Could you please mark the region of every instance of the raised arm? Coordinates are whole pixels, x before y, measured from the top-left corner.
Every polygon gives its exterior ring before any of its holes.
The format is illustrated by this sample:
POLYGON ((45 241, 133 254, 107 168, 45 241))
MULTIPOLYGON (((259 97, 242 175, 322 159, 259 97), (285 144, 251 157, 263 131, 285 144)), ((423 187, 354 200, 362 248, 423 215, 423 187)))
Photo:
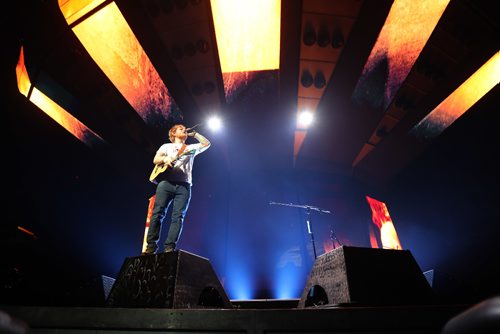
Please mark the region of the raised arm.
POLYGON ((197 140, 201 145, 197 150, 200 153, 204 151, 209 148, 211 144, 209 140, 207 138, 200 134, 194 131, 193 131, 189 133, 188 132, 188 136, 191 136, 197 140))

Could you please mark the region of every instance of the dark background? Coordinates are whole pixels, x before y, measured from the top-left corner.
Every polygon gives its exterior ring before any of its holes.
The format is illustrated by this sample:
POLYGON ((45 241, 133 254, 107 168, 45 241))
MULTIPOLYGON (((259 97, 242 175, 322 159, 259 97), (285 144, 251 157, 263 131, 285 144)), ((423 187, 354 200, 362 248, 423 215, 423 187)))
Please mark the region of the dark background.
MULTIPOLYGON (((223 131, 215 134, 204 128, 198 130, 211 140, 213 146, 195 160, 193 196, 179 247, 210 259, 230 298, 299 298, 313 260, 304 210, 291 207, 268 205, 270 201, 316 206, 331 211, 330 215, 313 213, 312 218, 318 255, 331 248, 330 233, 332 229, 343 245, 370 247, 368 231, 371 223, 371 212, 364 196, 368 195, 386 203, 404 249, 410 250, 423 271, 434 269, 434 287, 445 302, 475 302, 498 294, 500 290, 498 188, 498 133, 500 98, 498 85, 485 96, 408 164, 399 169, 389 181, 379 184, 376 174, 371 180, 359 176, 354 171, 340 172, 325 168, 293 167, 290 124, 285 119, 279 71, 267 71, 255 76, 248 87, 229 103, 223 131)), ((154 186, 147 181, 155 148, 168 139, 166 131, 155 141, 139 147, 122 142, 110 151, 101 152, 90 149, 43 113, 17 91, 15 71, 20 46, 32 36, 33 27, 29 29, 18 22, 13 24, 2 53, 3 80, 4 150, 3 158, 5 187, 1 236, 1 263, 2 303, 40 304, 79 304, 92 303, 100 275, 116 277, 125 257, 140 254, 149 198, 154 192, 154 186), (18 225, 34 232, 36 237, 20 231, 18 225)), ((34 25, 39 14, 26 10, 32 6, 46 8, 50 1, 23 1, 16 12, 16 18, 34 25)), ((317 167, 330 158, 326 153, 309 160, 317 167)), ((186 112, 185 119, 188 126, 196 123, 200 118, 186 112)), ((317 131, 324 131, 330 120, 326 117, 317 131)), ((328 147, 328 136, 321 142, 328 147)))

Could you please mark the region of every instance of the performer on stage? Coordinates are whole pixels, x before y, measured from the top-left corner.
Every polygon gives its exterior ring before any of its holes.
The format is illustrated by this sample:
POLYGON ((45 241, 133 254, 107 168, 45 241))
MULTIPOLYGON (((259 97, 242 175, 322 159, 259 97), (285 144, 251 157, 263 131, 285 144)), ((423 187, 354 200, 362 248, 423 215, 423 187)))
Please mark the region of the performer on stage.
POLYGON ((184 220, 189 204, 191 196, 192 176, 192 169, 195 156, 209 148, 210 144, 209 140, 200 134, 187 128, 181 124, 175 124, 169 131, 169 139, 172 143, 166 143, 160 146, 153 160, 155 167, 150 180, 157 184, 155 200, 150 223, 147 235, 147 245, 142 255, 153 254, 158 250, 158 241, 160 236, 161 226, 166 214, 168 207, 172 203, 172 211, 169 229, 165 243, 164 252, 170 252, 174 251, 182 230, 184 220), (188 136, 193 137, 199 143, 186 145, 185 142, 188 136), (155 173, 158 169, 160 173, 155 173))

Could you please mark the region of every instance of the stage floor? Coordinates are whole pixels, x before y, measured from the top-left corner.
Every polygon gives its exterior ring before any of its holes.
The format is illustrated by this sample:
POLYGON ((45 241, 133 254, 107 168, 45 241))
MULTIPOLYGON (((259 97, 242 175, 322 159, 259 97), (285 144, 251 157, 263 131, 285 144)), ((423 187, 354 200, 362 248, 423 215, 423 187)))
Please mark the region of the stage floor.
POLYGON ((413 305, 381 306, 373 305, 308 307, 302 309, 291 307, 297 301, 291 300, 252 300, 248 301, 233 301, 233 309, 181 309, 89 307, 0 306, 0 311, 29 327, 29 333, 94 333, 144 333, 148 332, 165 333, 256 333, 352 333, 439 333, 448 320, 467 309, 467 305, 413 305))

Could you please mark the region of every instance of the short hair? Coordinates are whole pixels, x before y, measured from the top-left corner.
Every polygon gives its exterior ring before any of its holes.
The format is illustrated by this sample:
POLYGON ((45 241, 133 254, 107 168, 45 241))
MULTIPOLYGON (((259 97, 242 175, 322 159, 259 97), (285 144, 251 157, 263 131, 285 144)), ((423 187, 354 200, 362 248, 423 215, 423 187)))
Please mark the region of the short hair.
POLYGON ((176 124, 172 126, 169 131, 169 139, 173 144, 175 136, 176 135, 174 135, 176 131, 179 127, 186 127, 182 124, 176 124))

